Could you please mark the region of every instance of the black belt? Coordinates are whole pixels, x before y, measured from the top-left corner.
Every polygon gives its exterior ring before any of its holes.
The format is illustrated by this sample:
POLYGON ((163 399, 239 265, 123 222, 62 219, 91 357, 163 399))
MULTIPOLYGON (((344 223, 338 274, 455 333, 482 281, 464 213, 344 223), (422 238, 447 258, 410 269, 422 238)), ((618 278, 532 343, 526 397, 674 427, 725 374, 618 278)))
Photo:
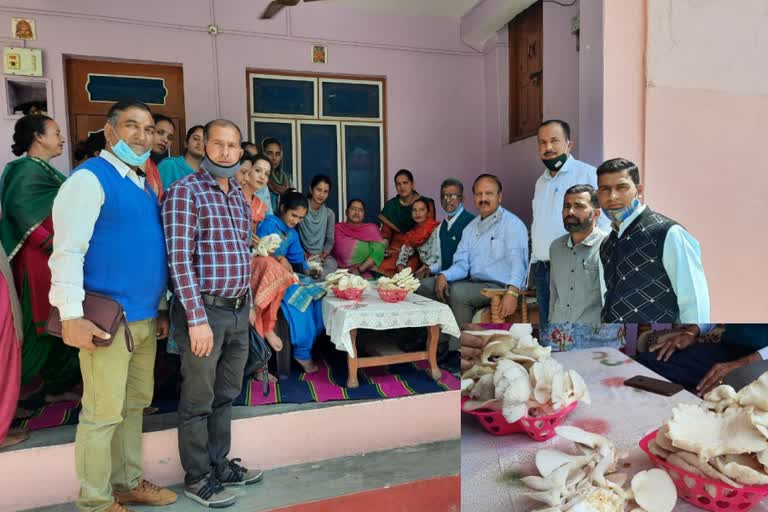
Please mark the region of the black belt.
POLYGON ((220 297, 203 293, 202 296, 203 301, 206 305, 226 308, 234 310, 239 310, 247 301, 248 296, 247 293, 237 298, 228 298, 220 297))

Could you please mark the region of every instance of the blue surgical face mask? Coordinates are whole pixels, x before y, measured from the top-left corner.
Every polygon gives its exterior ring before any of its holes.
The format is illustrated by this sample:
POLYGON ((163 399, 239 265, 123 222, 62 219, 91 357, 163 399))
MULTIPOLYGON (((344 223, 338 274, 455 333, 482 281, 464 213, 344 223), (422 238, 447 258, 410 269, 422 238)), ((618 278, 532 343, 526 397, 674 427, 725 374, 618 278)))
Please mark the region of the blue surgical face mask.
POLYGON ((637 197, 627 206, 622 208, 609 210, 604 208, 603 212, 613 223, 620 224, 635 212, 640 205, 640 201, 637 197))
POLYGON ((463 204, 459 204, 458 208, 454 211, 449 213, 440 204, 440 208, 445 217, 451 217, 451 218, 460 214, 463 210, 464 209, 463 204))
POLYGON ((134 167, 138 167, 144 164, 149 157, 151 152, 151 149, 140 155, 137 155, 129 145, 124 140, 120 139, 117 144, 109 143, 114 154, 121 160, 128 165, 134 167))
POLYGON ((228 167, 219 165, 209 159, 206 155, 201 164, 202 168, 207 171, 216 178, 232 178, 241 165, 239 161, 228 167))

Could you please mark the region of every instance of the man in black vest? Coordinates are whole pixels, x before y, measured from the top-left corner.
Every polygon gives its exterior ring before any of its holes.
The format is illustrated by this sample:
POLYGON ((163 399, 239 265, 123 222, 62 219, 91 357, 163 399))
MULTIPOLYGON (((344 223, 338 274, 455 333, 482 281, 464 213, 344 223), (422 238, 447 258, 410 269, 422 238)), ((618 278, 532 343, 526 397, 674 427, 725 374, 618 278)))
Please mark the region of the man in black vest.
POLYGON ((435 238, 435 244, 439 249, 440 259, 431 266, 423 265, 416 271, 416 277, 423 278, 438 274, 442 270, 449 268, 453 263, 453 258, 462 236, 464 228, 474 219, 474 215, 465 210, 463 205, 464 189, 463 183, 459 180, 454 178, 448 178, 441 183, 440 196, 440 203, 444 218, 437 229, 432 233, 431 238, 435 238))
POLYGON ((615 158, 605 162, 597 168, 598 196, 601 208, 611 222, 612 230, 600 247, 600 269, 604 296, 601 318, 603 323, 708 323, 710 315, 709 294, 701 259, 701 251, 698 241, 676 222, 652 210, 640 201, 643 191, 638 168, 633 162, 622 158, 615 158))

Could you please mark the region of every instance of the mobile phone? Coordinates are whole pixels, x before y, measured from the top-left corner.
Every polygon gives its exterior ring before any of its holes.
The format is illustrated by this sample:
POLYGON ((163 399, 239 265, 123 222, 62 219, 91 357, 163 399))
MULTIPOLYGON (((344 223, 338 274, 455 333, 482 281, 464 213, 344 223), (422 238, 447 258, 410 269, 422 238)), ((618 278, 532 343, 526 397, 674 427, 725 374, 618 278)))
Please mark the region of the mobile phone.
POLYGON ((674 395, 684 389, 682 385, 662 380, 640 375, 638 375, 624 381, 625 386, 631 387, 639 389, 669 397, 674 395))

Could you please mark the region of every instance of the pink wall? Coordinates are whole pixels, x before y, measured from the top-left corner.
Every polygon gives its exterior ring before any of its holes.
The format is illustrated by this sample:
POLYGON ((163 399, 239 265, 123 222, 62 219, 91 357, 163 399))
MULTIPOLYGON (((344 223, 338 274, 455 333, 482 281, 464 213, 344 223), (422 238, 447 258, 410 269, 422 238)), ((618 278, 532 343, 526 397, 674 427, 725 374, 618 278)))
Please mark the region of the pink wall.
MULTIPOLYGON (((337 8, 331 4, 304 4, 267 22, 257 19, 268 0, 188 0, 182 10, 168 2, 137 0, 127 3, 74 0, 52 6, 46 0, 6 0, 0 8, 0 26, 10 26, 10 16, 28 16, 36 19, 39 38, 28 46, 44 49, 44 74, 52 79, 55 116, 66 132, 66 102, 63 69, 64 55, 183 64, 187 125, 203 122, 220 115, 231 118, 245 130, 247 126, 245 75, 246 67, 386 76, 387 80, 387 142, 389 174, 405 166, 415 173, 419 191, 436 197, 441 180, 450 175, 470 181, 484 162, 484 103, 482 79, 483 57, 462 43, 459 36, 459 19, 445 17, 397 16, 376 11, 337 8), (310 45, 319 43, 329 46, 329 65, 311 64, 310 45), (205 28, 215 21, 221 32, 214 43, 205 28)), ((12 158, 10 151, 13 121, 0 119, 0 163, 12 158)), ((66 172, 70 163, 61 156, 52 163, 66 172)))
POLYGON ((604 155, 606 159, 622 156, 631 160, 644 169, 644 156, 643 147, 645 114, 644 110, 645 92, 645 0, 631 2, 618 2, 604 1, 604 72, 603 79, 604 101, 604 155))
MULTIPOLYGON (((486 107, 486 146, 488 170, 501 176, 505 187, 504 205, 528 224, 531 220, 531 203, 535 181, 543 171, 543 165, 538 157, 536 139, 532 137, 512 144, 508 144, 509 122, 508 116, 509 99, 508 32, 505 28, 497 33, 497 42, 485 56, 484 63, 486 107)), ((563 7, 545 2, 543 15, 544 31, 543 53, 544 69, 543 92, 544 118, 561 118, 569 122, 572 128, 572 137, 576 143, 575 153, 578 157, 581 148, 579 115, 580 105, 580 56, 576 49, 576 39, 570 30, 571 18, 579 14, 579 2, 571 7, 563 7)))
POLYGON ((728 3, 687 0, 645 0, 641 2, 605 2, 605 156, 623 155, 641 162, 649 205, 681 222, 700 241, 709 285, 713 322, 762 322, 768 313, 763 291, 768 287, 768 273, 764 269, 764 256, 768 246, 761 235, 764 229, 766 174, 761 165, 766 118, 768 114, 768 73, 754 62, 762 62, 768 49, 768 37, 764 32, 765 4, 758 0, 744 0, 736 10, 728 3), (647 32, 644 8, 647 2, 647 32))
POLYGON ((579 7, 580 13, 580 29, 579 74, 578 151, 579 158, 596 166, 603 161, 603 50, 603 0, 580 0, 579 7))

